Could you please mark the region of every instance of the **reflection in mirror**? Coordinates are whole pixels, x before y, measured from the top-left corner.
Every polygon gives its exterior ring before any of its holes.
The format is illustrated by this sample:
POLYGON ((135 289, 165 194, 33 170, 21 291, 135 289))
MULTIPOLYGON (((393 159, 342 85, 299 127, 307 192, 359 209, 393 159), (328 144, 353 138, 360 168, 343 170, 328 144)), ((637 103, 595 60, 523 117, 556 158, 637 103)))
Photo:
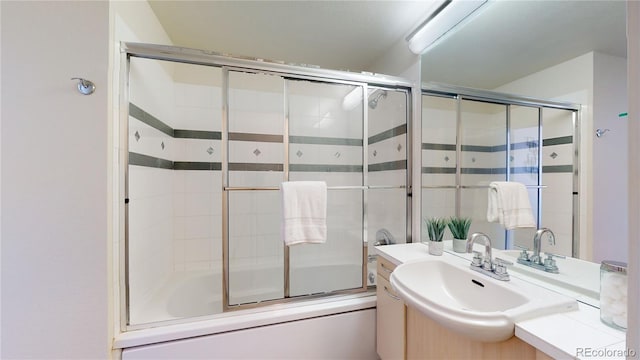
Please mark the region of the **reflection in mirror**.
POLYGON ((422 209, 423 217, 468 217, 472 219, 471 232, 482 232, 490 236, 494 248, 500 249, 521 248, 532 250, 535 228, 518 229, 506 231, 502 225, 487 221, 488 189, 491 181, 517 181, 526 186, 538 228, 546 227, 558 229, 554 241, 543 241, 540 250, 570 257, 574 251, 574 234, 572 220, 578 217, 579 208, 574 206, 574 171, 577 167, 573 132, 576 109, 568 103, 565 108, 554 108, 560 104, 542 102, 522 104, 495 93, 483 92, 484 100, 479 97, 479 92, 472 93, 444 94, 428 90, 423 93, 422 108, 422 184, 423 188, 422 209))
MULTIPOLYGON (((538 224, 552 228, 558 240, 554 246, 543 240, 542 250, 574 256, 597 263, 605 259, 626 261, 627 218, 626 209, 626 170, 626 123, 618 120, 618 114, 626 112, 626 64, 625 1, 560 1, 546 2, 526 1, 493 1, 479 15, 422 55, 422 80, 425 85, 484 89, 505 94, 579 104, 582 110, 577 119, 574 110, 511 105, 509 131, 499 131, 502 136, 509 135, 513 144, 524 144, 522 148, 514 149, 509 159, 508 176, 529 185, 543 185, 541 189, 529 189, 531 202, 538 214, 538 224), (612 128, 606 141, 593 135, 596 128, 612 128), (542 138, 542 147, 527 147, 530 138, 542 138), (526 171, 527 166, 541 169, 537 178, 526 171), (574 159, 574 145, 582 150, 579 162, 574 159), (539 122, 541 135, 530 134, 539 122), (570 217, 577 214, 579 209, 580 222, 574 223, 570 217), (580 180, 572 175, 580 165, 580 180), (565 240, 573 235, 575 243, 565 240), (612 172, 619 175, 612 179, 612 172)), ((450 168, 437 174, 423 174, 423 216, 439 211, 424 206, 442 197, 432 186, 452 184, 444 181, 436 182, 436 177, 456 177, 450 171, 452 166, 432 163, 445 157, 443 153, 426 160, 423 146, 423 167, 427 169, 442 166, 450 168)), ((433 143, 424 132, 437 127, 436 123, 425 125, 426 117, 434 118, 441 110, 431 97, 423 103, 423 143, 433 143)), ((520 236, 519 231, 505 236, 503 246, 516 245, 531 249, 533 233, 520 236)), ((439 192, 452 196, 461 195, 461 212, 473 211, 466 202, 476 194, 474 189, 449 189, 439 192)), ((498 142, 491 144, 473 143, 473 138, 462 134, 462 145, 499 146, 498 142)), ((480 154, 462 152, 462 167, 470 163, 465 154, 480 160, 480 154)), ((461 185, 478 184, 464 182, 480 175, 462 174, 461 185)), ((455 99, 448 99, 451 111, 455 110, 455 99)), ((485 181, 495 174, 484 174, 485 181)), ((463 116, 460 123, 470 125, 463 116)), ((482 131, 472 132, 473 136, 480 136, 482 131)), ((448 158, 456 160, 455 155, 448 154, 448 158)))

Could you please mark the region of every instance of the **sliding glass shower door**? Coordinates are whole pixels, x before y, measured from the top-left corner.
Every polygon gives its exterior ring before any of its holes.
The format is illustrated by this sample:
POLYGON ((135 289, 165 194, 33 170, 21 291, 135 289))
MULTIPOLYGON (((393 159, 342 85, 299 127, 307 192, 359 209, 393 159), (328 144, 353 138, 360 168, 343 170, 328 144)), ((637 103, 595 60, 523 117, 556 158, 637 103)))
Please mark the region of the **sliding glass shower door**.
POLYGON ((226 131, 223 135, 223 143, 227 141, 226 154, 227 161, 223 163, 223 174, 226 173, 223 210, 226 215, 227 236, 223 236, 225 260, 224 268, 227 273, 227 294, 229 306, 284 298, 284 253, 280 233, 281 212, 278 186, 284 179, 284 97, 284 79, 280 76, 271 74, 228 71, 228 90, 226 131))
POLYGON ((151 328, 158 322, 217 315, 223 312, 328 295, 363 293, 374 283, 367 272, 375 268, 375 257, 369 255, 381 229, 398 243, 410 236, 408 183, 410 138, 408 125, 410 85, 401 81, 363 75, 238 60, 205 53, 192 58, 194 52, 175 49, 173 61, 164 47, 157 53, 143 45, 135 54, 123 54, 124 86, 122 132, 123 236, 121 249, 122 319, 127 329, 151 328), (321 180, 328 184, 327 243, 286 246, 281 237, 282 210, 279 186, 283 181, 321 180))
POLYGON ((288 79, 286 84, 288 97, 289 161, 289 181, 313 180, 326 182, 328 187, 327 243, 289 247, 289 296, 300 296, 363 287, 363 230, 365 186, 363 169, 364 141, 363 87, 349 84, 288 79), (351 95, 357 100, 352 103, 344 101, 351 95))

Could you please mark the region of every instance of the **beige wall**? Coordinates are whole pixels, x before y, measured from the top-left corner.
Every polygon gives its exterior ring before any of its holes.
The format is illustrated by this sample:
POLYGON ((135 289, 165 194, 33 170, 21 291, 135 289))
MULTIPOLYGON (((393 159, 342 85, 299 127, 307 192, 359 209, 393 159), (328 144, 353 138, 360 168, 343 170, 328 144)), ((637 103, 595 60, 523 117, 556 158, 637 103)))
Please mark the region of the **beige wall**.
POLYGON ((604 259, 626 261, 627 215, 626 191, 627 187, 627 118, 618 118, 619 113, 626 111, 626 59, 595 52, 591 52, 499 87, 497 91, 529 96, 577 103, 582 105, 580 133, 580 162, 581 184, 579 189, 580 199, 580 257, 598 262, 604 259), (595 138, 594 133, 596 128, 607 128, 612 129, 603 138, 595 138))
POLYGON ((2 217, 1 230, 2 358, 107 358, 110 348, 108 234, 107 213, 108 205, 107 148, 109 115, 108 84, 109 5, 107 1, 84 2, 14 2, 2 1, 1 5, 2 95, 1 115, 2 217), (98 90, 91 96, 80 95, 70 77, 82 76, 95 82, 98 90))
MULTIPOLYGON (((628 94, 629 116, 628 121, 629 131, 628 136, 629 154, 638 154, 640 150, 640 145, 637 140, 640 136, 640 104, 637 100, 640 96, 640 2, 634 1, 627 1, 627 31, 628 35, 627 44, 628 94)), ((629 207, 629 232, 628 251, 629 259, 640 259, 640 243, 636 240, 640 232, 640 189, 637 185, 640 174, 640 162, 637 156, 629 156, 628 160, 629 168, 629 197, 628 201, 629 207)), ((628 315, 627 348, 635 350, 635 358, 639 358, 640 340, 640 294, 640 264, 636 261, 630 261, 628 271, 629 275, 628 306, 628 315)))

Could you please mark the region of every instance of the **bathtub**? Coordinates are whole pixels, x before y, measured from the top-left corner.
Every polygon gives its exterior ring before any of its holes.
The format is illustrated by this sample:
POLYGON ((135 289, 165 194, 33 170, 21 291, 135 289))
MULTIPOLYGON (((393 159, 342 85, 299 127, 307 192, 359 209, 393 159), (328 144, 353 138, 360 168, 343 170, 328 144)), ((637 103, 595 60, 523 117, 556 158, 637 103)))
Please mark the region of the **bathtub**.
MULTIPOLYGON (((149 358, 176 352, 183 357, 191 351, 202 351, 190 354, 196 357, 223 349, 223 344, 235 341, 245 344, 255 344, 255 351, 267 351, 271 343, 280 341, 281 332, 305 333, 310 337, 307 345, 319 347, 319 354, 334 358, 340 343, 346 348, 352 348, 354 343, 362 343, 361 354, 355 358, 375 358, 375 316, 376 298, 374 289, 364 292, 330 295, 287 302, 266 304, 255 308, 222 312, 222 286, 220 273, 202 270, 173 273, 151 301, 131 312, 133 325, 128 331, 115 335, 114 349, 122 349, 123 359, 149 358), (326 346, 327 342, 337 345, 333 349, 326 346), (193 346, 194 342, 206 345, 193 346)), ((358 285, 362 276, 361 267, 353 265, 336 265, 322 268, 310 267, 293 270, 291 278, 292 291, 315 293, 318 288, 344 286, 345 282, 358 280, 358 285), (335 284, 327 284, 328 279, 333 279, 335 284)), ((242 271, 231 275, 237 279, 260 278, 242 271)), ((263 286, 261 290, 281 294, 283 290, 263 286)), ((303 354, 309 350, 302 347, 288 354, 303 354)), ((249 285, 242 296, 254 296, 249 285)), ((261 353, 257 352, 243 355, 259 357, 261 353)), ((226 353, 221 357, 234 357, 236 353, 226 353)), ((263 271, 276 271, 280 274, 281 268, 263 271)), ((248 349, 252 347, 242 346, 236 350, 248 349)))
MULTIPOLYGON (((165 283, 147 303, 131 307, 130 321, 133 325, 215 315, 223 313, 222 296, 222 276, 220 272, 209 270, 199 270, 195 271, 182 271, 171 274, 165 283)), ((360 265, 350 264, 293 268, 290 277, 290 295, 295 296, 324 293, 330 291, 360 287, 362 274, 360 265)), ((235 270, 230 273, 230 304, 244 304, 283 298, 284 294, 284 277, 282 267, 272 267, 257 270, 235 270)), ((370 276, 367 276, 368 285, 374 285, 370 276)))

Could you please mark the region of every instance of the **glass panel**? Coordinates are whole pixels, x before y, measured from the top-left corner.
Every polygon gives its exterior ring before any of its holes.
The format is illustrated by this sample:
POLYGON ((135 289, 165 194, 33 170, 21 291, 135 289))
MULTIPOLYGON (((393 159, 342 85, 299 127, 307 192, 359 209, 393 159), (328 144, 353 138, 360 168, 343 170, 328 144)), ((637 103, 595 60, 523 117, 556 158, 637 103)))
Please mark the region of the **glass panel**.
POLYGON ((284 298, 284 258, 283 245, 280 235, 280 226, 282 213, 279 191, 229 191, 229 305, 235 305, 284 298))
POLYGON ((574 176, 573 172, 574 154, 574 127, 573 123, 574 111, 567 110, 544 108, 542 112, 543 117, 542 132, 543 141, 542 154, 542 163, 543 169, 542 184, 547 186, 542 189, 542 219, 541 226, 548 227, 554 232, 556 239, 556 244, 543 243, 541 250, 572 257, 573 221, 574 212, 573 205, 573 186, 574 176))
MULTIPOLYGON (((369 97, 368 130, 368 184, 374 188, 368 191, 368 226, 369 230, 368 241, 373 245, 377 240, 376 233, 380 230, 387 230, 393 237, 394 243, 406 243, 406 191, 407 167, 407 96, 405 92, 379 89, 371 89, 369 97), (375 186, 388 187, 392 189, 375 189, 375 186)), ((374 253, 371 247, 369 253, 374 253)))
POLYGON ((477 189, 472 188, 467 191, 460 191, 461 215, 468 214, 476 214, 472 219, 473 229, 483 229, 490 233, 497 233, 491 237, 493 246, 497 248, 505 248, 505 233, 494 229, 498 224, 489 224, 486 219, 487 187, 491 181, 506 181, 506 143, 507 125, 506 116, 507 106, 500 104, 463 100, 461 104, 461 141, 462 147, 461 160, 461 186, 481 187, 477 189))
MULTIPOLYGON (((363 131, 362 88, 357 86, 288 80, 289 112, 289 139, 290 181, 313 180, 323 180, 330 186, 363 186, 363 131)), ((327 240, 325 244, 290 246, 290 295, 295 296, 362 287, 363 219, 363 190, 329 190, 328 199, 327 240)))
MULTIPOLYGON (((367 242, 369 255, 376 254, 374 246, 381 244, 405 243, 407 238, 407 198, 406 194, 407 164, 407 154, 409 150, 407 144, 407 92, 382 89, 370 88, 368 100, 368 184, 373 187, 368 191, 367 206, 367 242), (384 189, 376 189, 375 186, 388 187, 384 189)), ((369 257, 367 265, 368 285, 375 285, 376 263, 375 258, 369 257)))
POLYGON ((358 288, 362 287, 362 254, 363 250, 362 231, 363 226, 362 205, 362 191, 346 190, 329 190, 327 199, 328 203, 327 226, 327 242, 323 244, 298 245, 289 247, 290 251, 290 296, 296 296, 327 292, 338 290, 358 288))
MULTIPOLYGON (((510 181, 514 181, 522 183, 530 187, 528 189, 529 198, 534 218, 537 222, 537 215, 539 211, 539 206, 538 197, 539 189, 534 187, 538 185, 539 157, 539 109, 536 107, 529 107, 512 105, 510 108, 510 156, 509 163, 510 181)), ((533 238, 537 229, 533 228, 511 230, 508 235, 509 238, 507 247, 511 248, 510 243, 531 249, 533 248, 533 238)))
POLYGON ((214 314, 222 311, 221 299, 221 180, 220 167, 221 141, 221 72, 218 68, 137 58, 132 57, 130 62, 129 95, 129 156, 128 179, 129 184, 128 287, 130 325, 173 319, 214 314))
POLYGON ((422 185, 427 186, 450 186, 455 185, 456 153, 457 99, 423 95, 422 102, 422 185))
POLYGON ((229 71, 229 187, 253 187, 278 186, 283 179, 284 147, 283 143, 284 125, 284 81, 282 77, 271 75, 233 72, 229 71))
POLYGON ((465 217, 469 217, 473 220, 469 231, 469 235, 475 232, 482 232, 488 235, 492 241, 493 248, 504 248, 505 232, 505 228, 500 224, 487 221, 488 188, 484 187, 480 188, 460 189, 461 204, 460 209, 460 216, 465 217))

